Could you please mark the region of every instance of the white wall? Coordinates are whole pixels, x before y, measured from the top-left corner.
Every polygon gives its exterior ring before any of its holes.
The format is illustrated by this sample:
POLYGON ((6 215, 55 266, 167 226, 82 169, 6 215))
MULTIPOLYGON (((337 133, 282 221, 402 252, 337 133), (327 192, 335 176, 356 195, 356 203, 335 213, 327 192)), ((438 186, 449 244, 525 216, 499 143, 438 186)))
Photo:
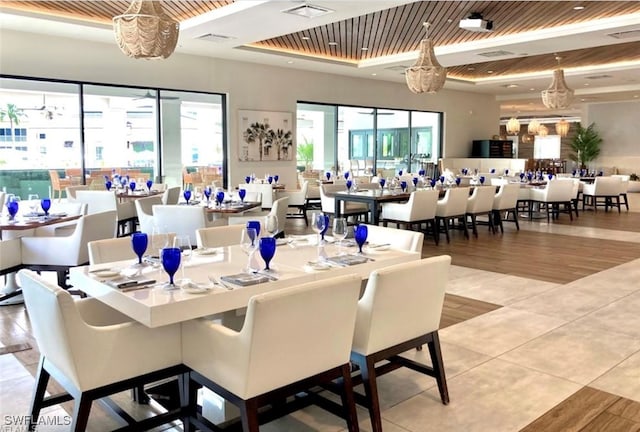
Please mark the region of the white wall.
POLYGON ((237 124, 237 112, 241 109, 295 112, 297 101, 319 102, 421 110, 440 111, 445 112, 444 157, 469 157, 472 139, 486 139, 498 133, 499 105, 493 96, 464 92, 443 90, 434 95, 415 95, 408 91, 405 84, 355 78, 182 54, 175 54, 166 60, 151 61, 129 59, 120 52, 115 43, 109 44, 46 36, 3 30, 0 35, 0 70, 4 74, 177 89, 228 93, 230 161, 231 186, 240 182, 247 173, 255 172, 259 176, 262 172, 279 173, 286 184, 295 184, 295 162, 237 163, 237 145, 240 138, 237 124))
POLYGON ((607 168, 614 167, 619 171, 625 173, 640 173, 640 101, 627 102, 592 104, 586 108, 586 120, 581 124, 585 127, 595 122, 597 130, 603 138, 600 155, 594 163, 600 168, 607 168))

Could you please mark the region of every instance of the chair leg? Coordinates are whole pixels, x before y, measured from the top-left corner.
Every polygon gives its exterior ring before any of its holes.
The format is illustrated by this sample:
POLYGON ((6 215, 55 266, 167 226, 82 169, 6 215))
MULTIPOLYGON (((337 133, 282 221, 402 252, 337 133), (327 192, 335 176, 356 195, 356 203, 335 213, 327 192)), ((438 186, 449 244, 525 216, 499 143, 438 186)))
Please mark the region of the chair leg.
POLYGON ((629 209, 627 193, 624 193, 620 195, 623 197, 624 200, 623 203, 625 205, 626 209, 626 211, 629 211, 629 209))
POLYGON ((77 400, 75 400, 74 406, 73 419, 72 423, 71 430, 75 432, 83 432, 86 430, 92 403, 92 400, 83 392, 77 400))
POLYGON ((48 372, 44 368, 44 356, 41 356, 35 379, 35 383, 34 392, 31 403, 28 430, 31 431, 35 429, 44 398, 47 386, 50 376, 48 372))
POLYGON ((191 421, 190 422, 191 416, 194 416, 196 412, 197 394, 198 387, 195 381, 191 380, 188 372, 180 375, 178 378, 179 382, 180 404, 181 407, 185 412, 182 418, 184 432, 189 432, 193 431, 191 421))
POLYGON ((342 384, 341 399, 344 410, 344 414, 347 424, 349 432, 358 432, 359 428, 352 383, 351 380, 351 372, 349 363, 342 366, 342 384))
POLYGON ((432 341, 428 342, 429 351, 432 362, 435 378, 436 378, 442 403, 446 405, 449 403, 449 397, 444 368, 438 332, 437 330, 432 333, 432 341))
MULTIPOLYGON (((471 214, 470 217, 471 217, 472 229, 473 236, 477 238, 478 237, 477 226, 476 216, 475 214, 471 214)), ((466 215, 465 217, 465 226, 466 224, 466 215)))
POLYGON ((241 416, 241 420, 243 428, 243 432, 259 432, 258 413, 258 407, 257 400, 253 398, 242 402, 240 406, 241 416))
POLYGON ((431 221, 427 221, 427 230, 429 226, 430 226, 432 230, 435 243, 437 247, 439 244, 439 237, 440 239, 438 227, 436 224, 436 220, 429 220, 431 221))
POLYGON ((447 219, 446 217, 442 219, 444 226, 445 233, 446 235, 447 243, 450 243, 449 228, 449 224, 448 217, 447 219))
POLYGON ((365 392, 365 396, 367 400, 372 428, 372 432, 382 432, 381 413, 378 396, 378 392, 376 379, 375 364, 373 361, 366 357, 365 357, 363 362, 358 364, 360 368, 365 392))

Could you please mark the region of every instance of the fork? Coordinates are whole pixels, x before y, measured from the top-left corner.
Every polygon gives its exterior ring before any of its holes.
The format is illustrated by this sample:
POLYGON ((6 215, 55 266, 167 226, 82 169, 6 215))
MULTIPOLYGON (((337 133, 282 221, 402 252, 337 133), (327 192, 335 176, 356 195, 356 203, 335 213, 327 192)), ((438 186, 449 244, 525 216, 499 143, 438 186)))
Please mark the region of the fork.
POLYGON ((208 276, 209 280, 215 285, 218 285, 223 287, 227 289, 228 290, 232 290, 235 288, 234 287, 229 285, 220 279, 218 279, 213 276, 208 276))

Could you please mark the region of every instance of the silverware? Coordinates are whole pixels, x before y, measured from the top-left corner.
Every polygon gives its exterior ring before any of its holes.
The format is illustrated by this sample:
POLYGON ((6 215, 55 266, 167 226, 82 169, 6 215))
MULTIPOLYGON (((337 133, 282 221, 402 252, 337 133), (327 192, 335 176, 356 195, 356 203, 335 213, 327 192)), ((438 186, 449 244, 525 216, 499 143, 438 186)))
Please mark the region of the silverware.
POLYGON ((210 275, 209 277, 208 275, 209 280, 215 285, 221 286, 222 287, 228 290, 232 290, 235 288, 234 287, 229 285, 222 280, 210 275))

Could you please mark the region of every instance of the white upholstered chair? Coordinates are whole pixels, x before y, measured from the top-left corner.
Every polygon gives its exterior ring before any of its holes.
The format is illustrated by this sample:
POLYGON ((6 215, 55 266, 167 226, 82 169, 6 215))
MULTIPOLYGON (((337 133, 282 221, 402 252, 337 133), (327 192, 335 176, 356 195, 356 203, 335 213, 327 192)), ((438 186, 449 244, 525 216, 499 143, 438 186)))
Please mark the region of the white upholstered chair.
POLYGON ((66 287, 66 278, 69 268, 87 264, 89 260, 87 244, 91 241, 115 237, 116 231, 116 212, 113 210, 104 212, 91 214, 80 217, 72 234, 68 236, 36 237, 21 237, 22 262, 25 267, 40 271, 56 271, 58 276, 58 284, 62 287, 66 287))
POLYGON ((153 211, 153 205, 162 205, 162 196, 158 195, 152 195, 154 196, 144 197, 134 201, 138 223, 139 231, 149 234, 152 233, 155 222, 153 211))
POLYGON ((305 180, 302 185, 300 190, 294 190, 276 191, 276 197, 279 199, 284 197, 288 197, 288 207, 292 207, 297 210, 297 213, 289 213, 288 210, 286 214, 288 218, 301 217, 305 220, 305 223, 308 227, 307 206, 307 195, 309 186, 309 182, 305 180))
POLYGON ((263 220, 265 216, 274 215, 277 217, 278 224, 278 228, 275 235, 277 237, 284 237, 288 204, 289 197, 282 197, 273 202, 271 209, 264 217, 257 214, 248 214, 240 216, 229 216, 228 221, 228 225, 244 225, 251 220, 263 220))
POLYGON ((628 197, 627 194, 629 188, 630 176, 631 175, 625 175, 618 174, 610 176, 616 178, 620 178, 621 182, 621 186, 620 189, 621 191, 620 196, 623 200, 622 204, 624 204, 626 208, 627 211, 629 211, 628 197))
POLYGON ((354 274, 277 290, 251 297, 242 329, 237 332, 210 320, 201 319, 182 322, 182 355, 184 364, 190 368, 189 396, 191 412, 195 414, 195 383, 205 386, 240 408, 243 431, 258 432, 258 410, 275 397, 279 399, 307 389, 319 382, 339 378, 343 379, 343 404, 350 432, 358 429, 350 378, 349 359, 361 279, 354 274))
MULTIPOLYGON (((74 231, 77 224, 77 220, 64 222, 43 226, 35 229, 33 235, 38 237, 53 236, 68 236, 74 231)), ((88 207, 87 205, 79 202, 57 202, 52 203, 50 214, 63 213, 70 216, 81 215, 86 215, 88 207)))
POLYGON ((155 224, 165 232, 170 233, 175 233, 176 236, 189 235, 192 246, 196 244, 196 230, 214 225, 218 222, 209 219, 205 207, 188 205, 152 205, 155 224))
POLYGON ((495 233, 495 230, 491 216, 493 208, 493 203, 495 195, 495 186, 475 186, 471 195, 467 200, 467 204, 465 220, 465 225, 470 217, 471 221, 472 231, 475 237, 477 237, 477 216, 482 215, 487 215, 490 229, 495 233))
MULTIPOLYGON (((548 223, 551 215, 556 219, 561 211, 569 214, 571 220, 573 220, 572 201, 574 187, 573 182, 562 180, 552 180, 547 182, 545 188, 541 189, 530 189, 530 200, 532 204, 537 203, 546 208, 547 218, 548 223)), ((533 208, 531 204, 529 210, 530 216, 533 208)))
POLYGON ((177 205, 181 195, 181 187, 169 187, 164 190, 162 197, 162 205, 177 205))
POLYGON ((419 190, 411 192, 409 199, 406 203, 382 203, 381 220, 386 227, 389 222, 394 222, 399 227, 401 223, 405 224, 406 228, 412 229, 413 224, 418 224, 418 230, 423 223, 432 229, 436 244, 438 244, 439 237, 437 234, 437 229, 435 219, 437 203, 439 194, 437 190, 419 190))
POLYGON ((66 191, 67 201, 72 202, 72 201, 76 201, 76 192, 80 190, 88 190, 91 188, 87 185, 71 185, 66 187, 66 191))
POLYGON ((421 253, 424 239, 424 235, 422 232, 398 229, 373 225, 367 225, 368 229, 367 239, 370 244, 388 244, 391 248, 421 253))
MULTIPOLYGON (((323 213, 328 214, 335 214, 335 199, 331 194, 340 191, 345 191, 346 187, 342 184, 337 184, 334 180, 334 184, 321 185, 319 189, 320 191, 321 208, 323 213)), ((341 213, 342 217, 365 215, 365 219, 368 220, 369 209, 367 204, 350 202, 341 202, 341 213)))
POLYGON ((517 207, 518 197, 520 186, 518 183, 508 183, 500 186, 499 190, 494 196, 492 209, 494 225, 499 225, 501 232, 504 232, 503 223, 505 221, 513 221, 515 224, 518 231, 519 229, 519 225, 517 207), (510 214, 514 219, 509 219, 510 214))
POLYGON ((604 207, 607 212, 609 207, 617 207, 620 213, 620 196, 622 188, 622 180, 618 177, 606 177, 600 176, 595 179, 594 184, 583 184, 582 207, 583 211, 586 206, 592 206, 595 212, 597 211, 597 207, 604 207))
POLYGON ((378 376, 404 366, 436 378, 442 403, 449 404, 449 399, 444 368, 439 341, 438 332, 451 260, 450 256, 444 255, 382 268, 371 273, 363 295, 358 304, 358 310, 352 348, 351 360, 359 366, 361 372, 356 382, 363 382, 373 431, 382 432, 382 427, 376 380, 378 376), (398 356, 403 352, 423 345, 428 344, 432 367, 398 356), (389 363, 376 368, 376 364, 387 360, 389 363))
POLYGON ((259 192, 261 195, 261 205, 263 209, 269 209, 272 207, 274 200, 274 194, 273 185, 269 184, 253 183, 244 184, 239 184, 239 188, 244 188, 247 192, 259 192))
MULTIPOLYGON (((146 383, 183 374, 186 370, 182 364, 180 325, 170 325, 152 329, 135 322, 121 313, 93 298, 74 300, 69 293, 50 283, 32 271, 21 271, 19 275, 30 320, 41 356, 31 405, 29 430, 37 424, 41 409, 73 398, 74 402, 70 431, 86 431, 92 402, 115 393, 146 383), (50 376, 54 378, 67 394, 44 397, 50 376)), ((147 430, 142 421, 136 430, 147 430)), ((173 413, 173 417, 165 415, 167 421, 178 416, 173 413)))
MULTIPOLYGON (((438 201, 436 211, 436 226, 438 233, 441 221, 445 232, 448 244, 450 242, 449 229, 449 220, 457 218, 464 220, 466 216, 467 202, 469 195, 469 188, 465 187, 456 187, 447 189, 444 197, 438 201)), ((465 237, 469 237, 468 231, 466 223, 462 224, 465 237)))
POLYGON ((211 248, 228 246, 240 244, 241 234, 245 227, 244 225, 238 224, 236 225, 232 225, 213 227, 198 229, 196 232, 197 248, 211 248))
POLYGON ((87 213, 90 214, 112 210, 117 211, 117 220, 120 234, 124 235, 128 232, 132 232, 136 216, 135 206, 133 202, 129 200, 122 202, 118 199, 114 191, 98 190, 78 190, 76 193, 76 201, 87 204, 87 213))

